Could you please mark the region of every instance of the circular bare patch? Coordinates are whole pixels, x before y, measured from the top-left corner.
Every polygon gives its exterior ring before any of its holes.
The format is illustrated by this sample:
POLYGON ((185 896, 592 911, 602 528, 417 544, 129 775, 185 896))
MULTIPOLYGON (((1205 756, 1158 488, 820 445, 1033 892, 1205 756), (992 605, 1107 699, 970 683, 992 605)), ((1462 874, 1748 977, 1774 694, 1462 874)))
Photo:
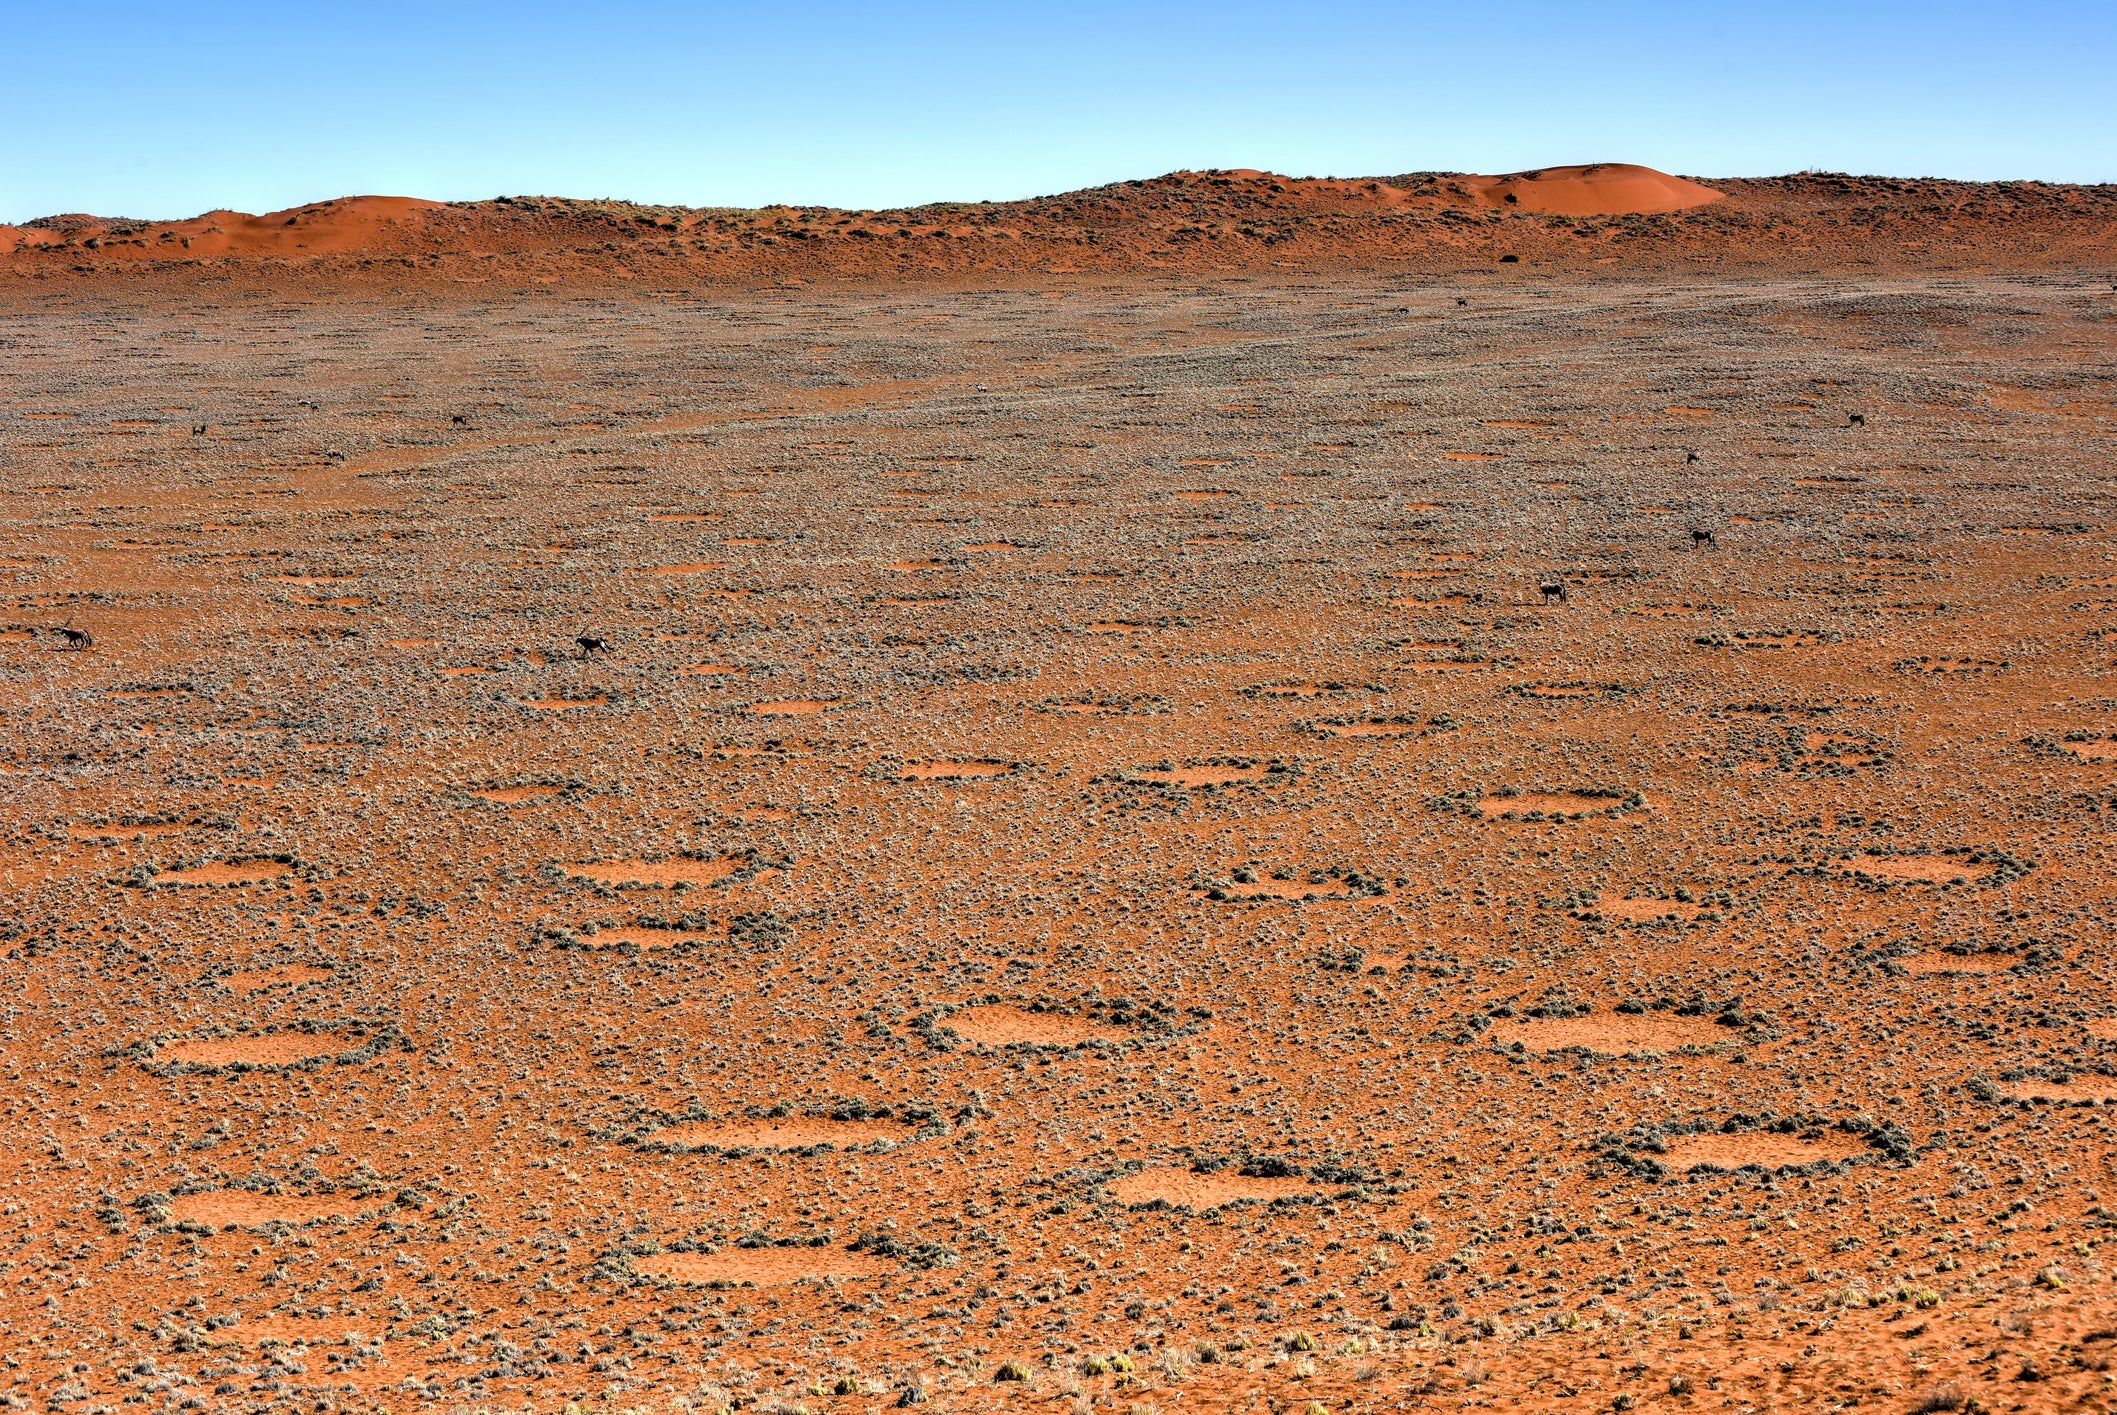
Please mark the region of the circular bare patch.
POLYGON ((291 1065, 308 1059, 334 1057, 351 1043, 327 1034, 288 1032, 268 1035, 186 1040, 158 1046, 152 1059, 159 1064, 178 1063, 218 1067, 237 1066, 266 1067, 291 1065))
POLYGON ((1681 1017, 1663 1013, 1598 1013, 1587 1017, 1530 1019, 1525 1022, 1500 1024, 1489 1035, 1495 1040, 1507 1043, 1519 1041, 1532 1051, 1550 1051, 1579 1048, 1609 1055, 1626 1055, 1649 1051, 1666 1052, 1689 1046, 1707 1047, 1728 1039, 1729 1032, 1703 1017, 1681 1017))
POLYGON ((1005 776, 1013 769, 1008 762, 982 759, 962 761, 943 760, 902 763, 897 769, 897 776, 907 780, 956 780, 1005 776))
POLYGON ((1985 878, 1995 872, 1997 865, 1991 862, 1974 862, 1964 857, 1941 855, 1879 855, 1861 854, 1846 862, 1846 868, 1853 873, 1891 882, 1913 882, 1936 883, 1969 882, 1985 878))
POLYGON ((468 793, 477 798, 500 804, 512 805, 562 794, 564 788, 556 785, 538 783, 486 789, 468 793))
POLYGON ((785 1285, 808 1279, 836 1278, 853 1279, 882 1276, 896 1271, 894 1265, 868 1255, 835 1248, 765 1247, 725 1249, 716 1253, 663 1253, 637 1257, 632 1264, 636 1272, 685 1284, 714 1286, 785 1285))
POLYGON ((1128 780, 1186 788, 1207 787, 1259 781, 1267 775, 1264 765, 1208 764, 1204 765, 1168 768, 1140 768, 1124 774, 1128 780))
POLYGON ((1595 906, 1595 912, 1605 917, 1634 923, 1671 918, 1686 921, 1693 919, 1701 912, 1701 905, 1679 901, 1649 898, 1629 898, 1625 899, 1600 899, 1595 906))
POLYGON ((1113 1197, 1127 1204, 1149 1203, 1158 1200, 1176 1206, 1199 1210, 1243 1202, 1265 1202, 1310 1191, 1307 1181, 1297 1178, 1266 1178, 1241 1175, 1233 1169, 1208 1174, 1170 1167, 1144 1170, 1114 1180, 1105 1187, 1113 1197))
POLYGON ((1096 1041, 1118 1041, 1128 1036, 1124 1030, 1096 1023, 1087 1019, 1055 1013, 1036 1013, 1004 1003, 967 1007, 944 1018, 940 1023, 965 1039, 979 1045, 998 1047, 1021 1044, 1052 1046, 1076 1045, 1096 1041))
POLYGON ((1701 1134, 1669 1138, 1662 1162, 1678 1172, 1705 1164, 1728 1170, 1754 1166, 1771 1169, 1803 1166, 1822 1161, 1839 1161, 1872 1152, 1859 1138, 1840 1132, 1827 1132, 1812 1141, 1793 1135, 1759 1131, 1730 1134, 1701 1134))
POLYGON ((762 716, 801 716, 821 714, 838 705, 838 700, 798 699, 772 701, 753 704, 751 711, 762 716))
POLYGON ((2109 1103, 2117 1100, 2117 1078, 2093 1074, 2080 1074, 2065 1082, 2060 1082, 2038 1078, 2027 1078, 2011 1085, 2007 1093, 2018 1099, 2037 1099, 2061 1102, 2084 1102, 2109 1103))
POLYGON ((1477 802, 1479 813, 1487 819, 1504 818, 1527 819, 1561 819, 1609 813, 1623 808, 1626 798, 1581 791, 1559 791, 1488 795, 1477 802))
POLYGON ((1918 976, 1953 974, 1987 974, 2005 970, 2017 960, 2012 954, 1984 953, 1962 955, 1947 953, 1922 953, 1897 960, 1909 973, 1918 976))
POLYGON ((263 859, 237 862, 210 862, 186 869, 161 872, 153 877, 154 885, 193 886, 231 886, 262 882, 284 877, 292 872, 292 865, 282 861, 263 859))
POLYGON ((890 1120, 838 1121, 820 1117, 791 1116, 767 1119, 746 1119, 724 1122, 682 1122, 656 1130, 646 1137, 649 1144, 668 1144, 697 1149, 768 1149, 797 1150, 829 1145, 842 1148, 875 1144, 879 1141, 901 1142, 915 1132, 912 1125, 890 1120))
POLYGON ((310 964, 284 964, 268 968, 238 971, 207 980, 241 995, 278 986, 291 986, 328 979, 333 976, 332 970, 310 964))
POLYGON ((275 1195, 237 1189, 226 1189, 176 1196, 169 1205, 170 1217, 179 1222, 198 1222, 221 1226, 260 1227, 274 1222, 299 1225, 333 1217, 351 1219, 378 1208, 388 1201, 383 1195, 365 1199, 349 1194, 313 1196, 275 1195))
POLYGON ((634 861, 599 862, 565 866, 568 874, 611 885, 634 884, 661 887, 682 883, 700 885, 709 884, 739 873, 745 863, 739 859, 700 859, 680 856, 656 862, 634 861))

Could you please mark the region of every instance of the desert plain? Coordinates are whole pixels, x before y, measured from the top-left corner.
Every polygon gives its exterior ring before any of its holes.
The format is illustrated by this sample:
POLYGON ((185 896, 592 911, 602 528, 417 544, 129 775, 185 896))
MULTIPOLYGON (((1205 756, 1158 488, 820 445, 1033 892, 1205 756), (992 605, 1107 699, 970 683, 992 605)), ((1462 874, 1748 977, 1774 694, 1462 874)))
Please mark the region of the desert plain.
POLYGON ((0 232, 1 800, 0 1406, 41 1411, 750 1411, 2109 1410, 2117 1292, 2099 1249, 2117 1225, 2117 990, 2110 952, 2117 785, 2117 192, 1833 176, 1701 183, 1613 168, 1343 181, 1195 172, 1038 201, 901 212, 703 211, 522 198, 452 205, 376 199, 158 224, 68 216, 0 232))

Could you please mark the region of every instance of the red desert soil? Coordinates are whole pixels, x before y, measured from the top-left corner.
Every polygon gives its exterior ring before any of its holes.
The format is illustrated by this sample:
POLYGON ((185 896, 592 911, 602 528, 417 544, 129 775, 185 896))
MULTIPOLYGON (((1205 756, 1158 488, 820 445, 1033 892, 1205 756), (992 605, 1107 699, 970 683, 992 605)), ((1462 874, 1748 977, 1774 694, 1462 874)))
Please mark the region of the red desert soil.
POLYGON ((1499 177, 1186 172, 1018 202, 728 210, 528 197, 454 204, 358 199, 160 223, 62 215, 0 233, 0 560, 12 599, 0 637, 0 904, 4 1404, 41 1411, 859 1411, 919 1402, 941 1411, 2105 1410, 2117 1057, 2117 799, 2099 751, 2116 738, 2117 190, 1835 175, 1708 181, 1604 164, 1499 177))
POLYGON ((1003 1004, 972 1006, 947 1015, 941 1023, 974 1044, 995 1047, 1015 1045, 1065 1046, 1095 1041, 1118 1041, 1125 1036, 1123 1029, 1099 1025, 1087 1019, 1054 1013, 1039 1013, 1003 1004))
POLYGON ((1634 1014, 1600 1011, 1585 1017, 1529 1019, 1496 1025, 1490 1035, 1503 1043, 1519 1042, 1532 1051, 1546 1052, 1578 1048, 1609 1055, 1672 1051, 1684 1047, 1709 1047, 1739 1035, 1716 1025, 1711 1018, 1679 1016, 1653 1012, 1634 1014))
POLYGON ((220 1067, 243 1065, 254 1067, 283 1066, 314 1057, 335 1056, 350 1045, 339 1038, 297 1032, 173 1042, 159 1045, 154 1053, 156 1062, 183 1062, 220 1067))
POLYGON ((882 1140, 899 1141, 912 1133, 912 1127, 903 1123, 847 1121, 798 1117, 780 1119, 731 1122, 687 1122, 664 1127, 651 1133, 654 1142, 691 1148, 738 1149, 803 1149, 824 1145, 847 1147, 870 1145, 882 1140))
POLYGON ((297 964, 283 964, 272 967, 231 972, 214 980, 218 985, 240 994, 325 980, 333 976, 332 971, 315 965, 297 964))
POLYGON ((222 1189, 176 1196, 168 1205, 172 1221, 251 1228, 273 1223, 300 1225, 331 1217, 350 1219, 384 1207, 390 1202, 387 1193, 363 1199, 351 1193, 317 1196, 275 1195, 236 1189, 222 1189))
POLYGON ((1833 1132, 1810 1141, 1794 1135, 1760 1132, 1694 1134, 1669 1139, 1664 1162, 1679 1172, 1703 1164, 1734 1171, 1748 1166, 1774 1168, 1809 1165, 1821 1161, 1843 1160, 1869 1152, 1868 1147, 1853 1137, 1833 1132))
POLYGON ((782 1247, 729 1248, 714 1253, 674 1252, 652 1254, 635 1259, 631 1267, 641 1275, 677 1283, 716 1287, 769 1286, 791 1284, 805 1281, 880 1279, 896 1274, 897 1264, 840 1248, 782 1247))

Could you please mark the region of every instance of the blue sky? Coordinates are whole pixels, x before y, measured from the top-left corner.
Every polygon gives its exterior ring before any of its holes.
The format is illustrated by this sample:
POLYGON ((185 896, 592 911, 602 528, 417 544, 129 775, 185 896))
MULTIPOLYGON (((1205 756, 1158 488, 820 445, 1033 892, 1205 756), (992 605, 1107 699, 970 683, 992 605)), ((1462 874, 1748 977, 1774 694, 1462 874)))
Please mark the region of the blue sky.
POLYGON ((260 211, 353 192, 467 198, 526 192, 723 206, 792 202, 864 207, 1041 194, 1183 167, 1256 166, 1299 175, 1371 175, 1432 168, 1495 172, 1589 160, 1628 160, 1695 175, 1755 175, 1815 167, 1908 175, 2117 180, 2117 4, 1560 5, 1007 5, 776 3, 770 5, 369 3, 111 1, 91 8, 21 2, 6 10, 0 64, 11 129, 0 151, 0 222, 68 210, 167 219, 221 206, 260 211))

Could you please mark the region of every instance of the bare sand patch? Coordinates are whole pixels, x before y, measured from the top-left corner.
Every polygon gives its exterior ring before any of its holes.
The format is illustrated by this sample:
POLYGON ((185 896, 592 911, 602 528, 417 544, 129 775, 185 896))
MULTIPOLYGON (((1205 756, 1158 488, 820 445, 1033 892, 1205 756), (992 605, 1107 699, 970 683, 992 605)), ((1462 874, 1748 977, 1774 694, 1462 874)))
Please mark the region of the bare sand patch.
POLYGON ((1895 882, 1945 883, 1983 879, 1994 872, 1998 866, 1989 862, 1977 863, 1963 857, 1940 855, 1898 855, 1886 856, 1861 854, 1844 863, 1847 869, 1873 878, 1895 882))
POLYGON ((682 562, 651 567, 651 573, 664 576, 692 575, 727 568, 727 562, 682 562))
POLYGON ((2117 1017, 2102 1017, 2089 1019, 2084 1026, 2091 1035, 2103 1040, 2117 1040, 2117 1017))
POLYGON ((717 1286, 762 1286, 789 1285, 807 1279, 857 1279, 894 1274, 897 1265, 864 1253, 854 1253, 841 1248, 784 1247, 727 1248, 715 1253, 663 1253, 638 1257, 632 1262, 635 1272, 690 1285, 717 1286))
POLYGON ((177 1196, 170 1202, 170 1217, 175 1221, 250 1228, 275 1223, 300 1225, 331 1217, 351 1219, 378 1208, 390 1201, 381 1194, 365 1200, 350 1194, 309 1196, 275 1195, 239 1189, 225 1189, 177 1196))
POLYGON ((2091 1102, 2101 1104, 2117 1101, 2117 1078, 2095 1074, 2076 1074, 2068 1081, 2060 1082, 2038 1078, 2027 1078, 2008 1086, 2008 1093, 2018 1099, 2045 1100, 2057 1102, 2091 1102))
POLYGON ((498 787, 470 792, 472 796, 495 803, 511 805, 556 796, 563 793, 564 788, 554 785, 539 783, 504 787, 498 787))
POLYGON ((844 1147, 871 1145, 879 1141, 902 1141, 914 1132, 914 1127, 890 1120, 838 1121, 819 1117, 791 1116, 772 1119, 744 1119, 725 1122, 682 1122, 653 1131, 648 1140, 693 1148, 738 1149, 805 1149, 826 1145, 844 1147))
POLYGON ((1555 792, 1525 792, 1513 795, 1490 794, 1478 801, 1478 809, 1485 818, 1490 819, 1512 814, 1518 817, 1526 817, 1539 812, 1545 817, 1603 814, 1622 805, 1623 798, 1570 791, 1555 792))
POLYGON ((1941 952, 1932 952, 1913 955, 1895 960, 1914 976, 1957 974, 1988 974, 2003 971, 2018 961, 2014 955, 1995 953, 1956 954, 1941 952))
POLYGON ((1205 765, 1170 768, 1141 768, 1126 774, 1132 780, 1183 787, 1207 787, 1258 781, 1267 775, 1264 765, 1241 766, 1209 764, 1205 765))
POLYGON ((612 944, 629 944, 646 951, 665 949, 691 943, 701 943, 706 941, 708 935, 672 929, 619 927, 601 929, 592 936, 596 945, 612 944))
POLYGON ((2095 741, 2077 742, 2069 742, 2065 744, 2067 752, 2079 757, 2092 760, 2110 760, 2117 759, 2117 740, 2104 739, 2095 741))
POLYGON ((161 872, 153 877, 154 885, 199 886, 229 886, 269 881, 289 875, 294 867, 283 861, 265 859, 239 862, 210 862, 189 868, 161 872))
POLYGON ((981 759, 980 760, 907 762, 898 766, 898 776, 908 780, 953 780, 991 778, 1009 774, 1012 768, 1008 762, 981 759))
POLYGON ((791 699, 770 701, 754 704, 750 710, 760 716, 803 716, 820 714, 840 705, 842 700, 810 699, 791 699))
POLYGON ((195 820, 180 823, 126 824, 94 824, 69 827, 69 837, 78 841, 156 838, 206 830, 221 829, 226 827, 195 820))
POLYGON ((1232 1168, 1209 1174, 1173 1167, 1142 1170, 1116 1179, 1105 1186, 1110 1195, 1123 1203, 1136 1204, 1158 1201, 1195 1210, 1221 1207, 1238 1202, 1264 1202, 1309 1192, 1311 1186, 1301 1178, 1268 1178, 1244 1176, 1232 1168))
POLYGON ((688 676, 735 676, 743 674, 747 671, 742 665, 721 663, 703 663, 684 667, 679 671, 688 676))
POLYGON ((703 859, 678 856, 652 862, 641 860, 597 862, 564 866, 568 874, 610 885, 631 884, 665 887, 677 884, 706 885, 739 873, 744 867, 744 860, 724 858, 703 859))
POLYGON ((1670 1138, 1662 1162, 1678 1172, 1704 1164, 1730 1170, 1753 1166, 1772 1169, 1848 1159, 1872 1152, 1859 1138, 1840 1132, 1827 1132, 1812 1141, 1794 1135, 1759 1131, 1728 1134, 1697 1134, 1670 1138))
POLYGON ((604 704, 609 700, 605 694, 592 694, 579 697, 565 697, 553 695, 534 700, 520 700, 524 706, 539 710, 556 712, 572 710, 604 704))
POLYGON ((997 1047, 1020 1044, 1063 1046, 1099 1041, 1118 1041, 1128 1036, 1123 1029, 1103 1025, 1084 1018, 1055 1013, 1040 1013, 1007 1004, 988 1004, 964 1008, 941 1019, 940 1023, 974 1044, 997 1047))
POLYGON ((335 1056, 352 1045, 346 1039, 322 1033, 285 1032, 281 1033, 179 1041, 158 1046, 153 1057, 157 1063, 181 1062, 209 1066, 244 1065, 258 1067, 285 1066, 313 1058, 335 1056))
POLYGON ((1585 1017, 1532 1019, 1496 1026, 1486 1036, 1501 1043, 1522 1042, 1529 1050, 1546 1051, 1580 1048, 1607 1055, 1626 1055, 1649 1051, 1668 1052, 1687 1046, 1710 1047, 1735 1035, 1707 1018, 1651 1012, 1641 1013, 1599 1012, 1585 1017))
POLYGON ((291 986, 328 979, 333 976, 333 970, 310 964, 283 964, 268 968, 238 971, 210 980, 240 995, 279 986, 291 986))

